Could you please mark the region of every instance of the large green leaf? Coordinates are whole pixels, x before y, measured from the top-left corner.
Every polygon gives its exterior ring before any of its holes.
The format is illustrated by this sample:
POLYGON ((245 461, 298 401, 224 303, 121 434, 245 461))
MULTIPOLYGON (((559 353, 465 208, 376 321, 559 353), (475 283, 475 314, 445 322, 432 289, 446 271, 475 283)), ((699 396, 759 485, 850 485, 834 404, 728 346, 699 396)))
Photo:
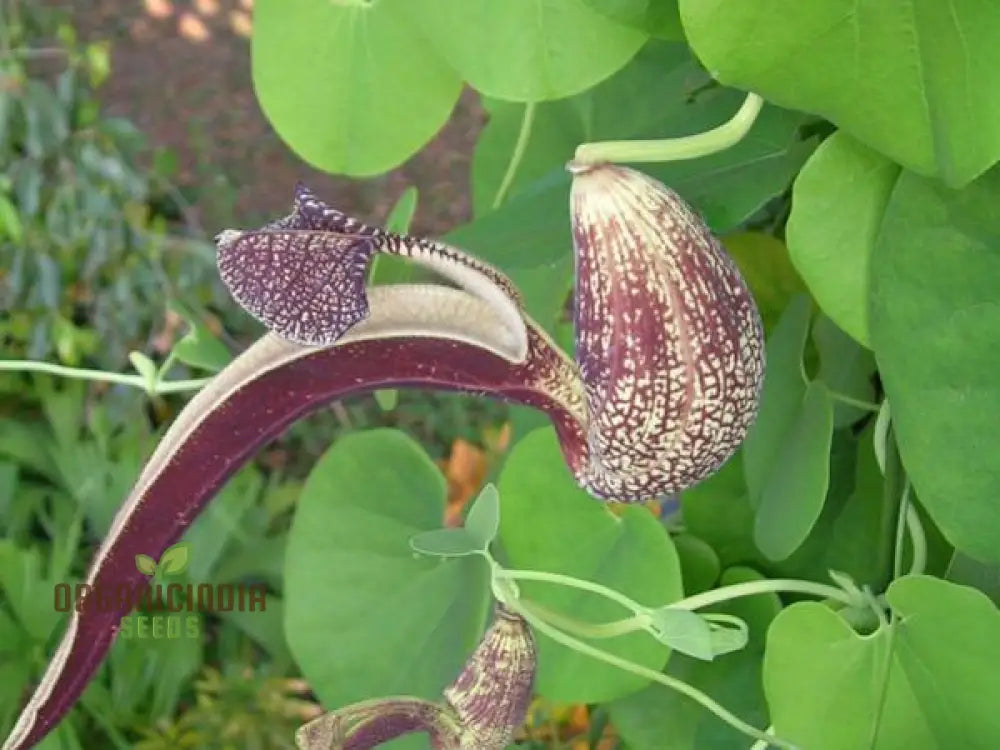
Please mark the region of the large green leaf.
POLYGON ((682 533, 671 537, 680 561, 684 592, 688 596, 708 590, 713 587, 721 572, 721 565, 717 553, 707 542, 692 534, 682 533))
POLYGON ((838 132, 825 141, 805 164, 794 184, 792 209, 785 232, 792 261, 821 307, 838 325, 862 344, 869 345, 868 305, 870 259, 886 205, 900 172, 898 165, 843 132, 838 132))
POLYGON ((593 10, 583 0, 453 0, 443 3, 438 0, 409 0, 413 21, 464 80, 483 94, 512 101, 538 101, 562 98, 589 88, 624 66, 648 38, 645 33, 614 22, 593 10))
MULTIPOLYGON (((597 582, 621 592, 646 606, 658 606, 678 600, 683 595, 678 557, 663 526, 644 507, 626 507, 619 517, 578 487, 566 469, 553 429, 536 430, 517 443, 500 476, 501 516, 501 539, 511 567, 559 573, 597 582)), ((649 681, 575 652, 540 636, 537 689, 545 697, 555 701, 590 702, 612 699, 642 687, 649 681)), ((587 593, 554 585, 524 583, 521 590, 526 597, 587 622, 614 621, 628 615, 620 606, 587 593)), ((664 666, 669 650, 644 633, 595 642, 597 646, 636 663, 658 670, 664 666)))
POLYGON ((872 340, 886 392, 890 401, 902 459, 920 499, 949 541, 974 557, 992 561, 1000 560, 1000 463, 997 459, 997 440, 1000 415, 1000 350, 997 346, 997 333, 1000 329, 1000 226, 997 222, 997 206, 1000 201, 1000 170, 994 170, 961 191, 951 191, 934 181, 903 173, 892 194, 872 261, 872 340))
POLYGON ((681 0, 681 16, 688 39, 703 62, 723 83, 752 90, 777 104, 822 115, 863 142, 920 174, 941 177, 952 186, 966 184, 1000 158, 1000 131, 985 124, 1000 121, 1000 16, 993 5, 979 0, 898 0, 864 3, 849 0, 681 0))
MULTIPOLYGON (((860 582, 884 586, 884 571, 879 552, 893 532, 882 527, 884 500, 882 493, 882 476, 875 460, 870 427, 857 438, 843 431, 835 431, 830 456, 830 486, 820 515, 803 544, 786 560, 771 561, 757 549, 754 536, 754 509, 750 506, 740 452, 710 478, 682 494, 683 516, 687 531, 710 543, 724 566, 751 565, 774 577, 795 577, 829 582, 828 571, 832 569, 846 572, 860 582)), ((890 514, 893 529, 896 515, 890 514)))
POLYGON ((254 88, 263 110, 277 132, 299 156, 322 170, 358 176, 378 174, 397 166, 423 146, 446 121, 461 91, 461 78, 414 32, 407 11, 408 0, 381 0, 372 3, 304 2, 289 3, 284 0, 258 0, 255 6, 252 57, 254 88))
POLYGON ((900 748, 986 750, 1000 745, 1000 714, 995 710, 1000 697, 1000 683, 996 678, 996 664, 1000 662, 1000 613, 983 593, 922 575, 894 581, 886 596, 900 619, 894 624, 862 638, 837 614, 821 603, 796 603, 778 615, 769 631, 764 666, 764 686, 776 734, 810 750, 854 750, 861 747, 885 750, 900 748), (887 666, 888 685, 883 697, 887 666))
POLYGON ((1000 604, 1000 565, 982 563, 956 550, 949 563, 945 577, 951 582, 974 587, 982 591, 996 604, 1000 604))
MULTIPOLYGON (((428 457, 409 437, 392 430, 377 430, 344 436, 317 462, 302 493, 288 541, 285 572, 286 631, 289 646, 304 675, 325 706, 331 709, 354 701, 394 694, 408 694, 438 700, 442 689, 455 678, 481 632, 487 615, 488 589, 484 562, 478 558, 439 559, 417 556, 408 545, 411 535, 441 526, 444 511, 445 481, 428 457)), ((420 738, 413 747, 427 746, 420 738)))
POLYGON ((879 589, 886 584, 882 577, 888 573, 888 566, 882 556, 895 529, 896 521, 895 514, 890 511, 886 519, 886 499, 883 491, 884 479, 876 459, 873 441, 874 425, 872 421, 857 440, 857 456, 853 489, 830 526, 830 535, 825 548, 824 560, 827 568, 847 573, 859 584, 869 584, 879 589), (890 528, 883 528, 887 520, 890 528))

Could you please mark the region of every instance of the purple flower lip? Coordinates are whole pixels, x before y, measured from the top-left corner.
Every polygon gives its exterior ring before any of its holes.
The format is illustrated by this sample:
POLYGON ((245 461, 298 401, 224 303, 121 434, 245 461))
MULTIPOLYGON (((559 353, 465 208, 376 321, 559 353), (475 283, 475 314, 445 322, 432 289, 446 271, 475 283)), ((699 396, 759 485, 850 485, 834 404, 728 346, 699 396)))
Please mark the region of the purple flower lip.
MULTIPOLYGON (((574 174, 571 202, 576 263, 576 362, 568 358, 522 309, 520 296, 507 276, 457 248, 368 226, 322 203, 306 189, 298 188, 293 213, 253 232, 229 230, 218 235, 219 273, 237 301, 271 330, 214 377, 182 410, 148 461, 115 518, 84 582, 92 589, 139 586, 146 580, 135 564, 136 554, 159 555, 178 539, 227 478, 295 420, 338 398, 388 387, 414 387, 462 391, 525 404, 545 412, 555 427, 567 464, 580 485, 599 498, 631 502, 681 490, 713 472, 740 444, 755 414, 763 372, 763 338, 755 305, 733 264, 698 216, 672 191, 636 171, 599 164, 574 174), (366 271, 375 252, 400 255, 429 268, 453 284, 401 284, 365 288, 366 271)), ((41 741, 77 700, 108 651, 128 610, 124 604, 110 611, 83 602, 79 612, 72 612, 63 639, 1 750, 24 750, 41 741)))
POLYGON ((515 732, 523 722, 531 700, 537 661, 537 647, 530 629, 522 618, 498 604, 495 609, 493 621, 456 680, 444 690, 443 702, 435 703, 408 696, 398 696, 366 701, 348 706, 313 720, 297 731, 296 742, 301 750, 368 750, 405 734, 427 732, 434 750, 503 750, 512 742, 515 732))

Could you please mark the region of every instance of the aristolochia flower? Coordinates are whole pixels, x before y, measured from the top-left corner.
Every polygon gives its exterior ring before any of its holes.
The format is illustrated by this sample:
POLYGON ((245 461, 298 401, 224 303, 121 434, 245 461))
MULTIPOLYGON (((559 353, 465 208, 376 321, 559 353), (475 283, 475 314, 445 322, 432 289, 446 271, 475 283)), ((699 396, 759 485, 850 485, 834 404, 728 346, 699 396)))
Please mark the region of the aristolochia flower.
MULTIPOLYGON (((680 490, 711 474, 738 447, 754 417, 763 374, 763 339, 757 311, 742 279, 704 223, 671 190, 635 171, 603 165, 577 168, 572 193, 574 246, 576 253, 576 362, 567 357, 523 310, 516 288, 501 272, 457 249, 434 241, 390 233, 343 215, 300 188, 292 215, 254 231, 225 231, 217 238, 220 272, 237 301, 271 330, 221 372, 180 413, 149 460, 119 512, 86 580, 94 590, 143 584, 134 562, 136 554, 158 554, 177 540, 228 477, 291 422, 333 400, 381 388, 407 386, 465 391, 530 405, 547 413, 556 430, 567 462, 578 482, 596 497, 629 502, 680 490), (455 283, 364 286, 368 264, 378 252, 404 256, 455 283)), ((2 750, 22 750, 41 740, 78 698, 113 642, 126 606, 97 608, 86 599, 71 617, 61 644, 2 750)))

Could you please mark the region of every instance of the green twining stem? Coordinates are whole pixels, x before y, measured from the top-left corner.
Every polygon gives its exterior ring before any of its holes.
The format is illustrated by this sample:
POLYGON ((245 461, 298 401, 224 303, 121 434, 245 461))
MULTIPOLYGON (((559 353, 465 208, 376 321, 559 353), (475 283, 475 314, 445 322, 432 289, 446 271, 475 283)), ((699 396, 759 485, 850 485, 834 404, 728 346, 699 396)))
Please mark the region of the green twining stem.
POLYGON ((171 381, 167 382, 159 381, 152 385, 152 391, 146 379, 138 375, 129 375, 82 368, 75 368, 44 362, 29 360, 0 360, 0 371, 26 371, 39 372, 68 378, 112 383, 143 389, 153 395, 174 393, 198 390, 210 381, 211 378, 171 381))
POLYGON ((716 153, 731 147, 744 138, 753 125, 763 105, 763 99, 757 94, 749 93, 737 113, 727 122, 709 131, 685 137, 653 140, 609 141, 582 144, 577 149, 570 169, 602 163, 618 163, 665 162, 692 159, 716 153))
POLYGON ((493 202, 492 207, 495 211, 503 203, 509 190, 512 185, 518 169, 523 159, 532 131, 536 106, 536 102, 528 102, 525 107, 518 137, 507 168, 493 202))
POLYGON ((540 571, 512 570, 494 566, 494 575, 507 580, 523 580, 544 582, 578 589, 590 592, 616 602, 637 616, 649 610, 625 595, 615 590, 597 583, 560 574, 540 571))
POLYGON ((604 639, 616 637, 643 630, 647 623, 647 619, 641 616, 634 616, 615 621, 604 623, 588 623, 552 610, 534 601, 522 598, 518 600, 523 608, 539 618, 577 637, 593 639, 604 639))
POLYGON ((538 617, 526 608, 520 600, 514 599, 505 603, 510 609, 516 612, 537 631, 569 649, 658 683, 687 696, 729 725, 748 736, 776 747, 797 750, 795 745, 760 730, 737 717, 707 695, 693 687, 664 673, 631 662, 581 641, 562 631, 538 617))

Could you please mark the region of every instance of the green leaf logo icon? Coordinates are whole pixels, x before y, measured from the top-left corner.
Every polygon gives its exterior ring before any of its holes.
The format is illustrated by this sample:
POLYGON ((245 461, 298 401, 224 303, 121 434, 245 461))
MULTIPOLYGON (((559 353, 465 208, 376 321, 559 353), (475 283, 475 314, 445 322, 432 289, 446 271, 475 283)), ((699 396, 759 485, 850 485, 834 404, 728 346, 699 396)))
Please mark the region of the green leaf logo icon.
POLYGON ((137 569, 146 576, 151 576, 155 573, 157 565, 156 561, 152 558, 143 554, 139 554, 135 556, 135 561, 137 569))
POLYGON ((189 561, 189 545, 186 543, 180 543, 165 550, 159 562, 158 569, 165 574, 180 574, 187 568, 189 561))
POLYGON ((189 563, 189 543, 179 543, 164 551, 159 563, 151 557, 143 554, 136 555, 135 560, 137 569, 146 576, 152 576, 158 572, 167 575, 176 575, 182 573, 187 567, 189 563))

